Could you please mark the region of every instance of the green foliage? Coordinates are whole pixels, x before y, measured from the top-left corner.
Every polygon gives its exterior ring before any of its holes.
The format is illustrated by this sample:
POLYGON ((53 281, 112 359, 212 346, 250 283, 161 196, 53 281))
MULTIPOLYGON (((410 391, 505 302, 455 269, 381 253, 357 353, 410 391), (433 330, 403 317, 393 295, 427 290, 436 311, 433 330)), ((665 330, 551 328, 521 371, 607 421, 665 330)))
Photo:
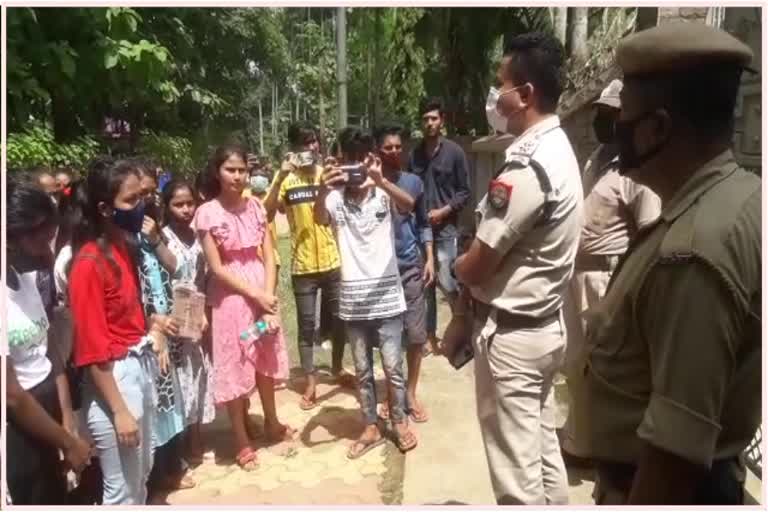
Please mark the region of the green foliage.
POLYGON ((88 161, 102 151, 101 143, 90 137, 80 137, 71 143, 57 143, 54 139, 52 131, 47 127, 33 126, 23 132, 9 134, 7 142, 7 168, 22 168, 36 166, 48 166, 52 167, 67 166, 82 169, 88 161))
POLYGON ((188 138, 155 133, 151 131, 147 131, 142 133, 138 149, 138 153, 150 157, 157 162, 164 168, 178 174, 188 176, 192 175, 195 171, 195 164, 192 158, 192 143, 188 138))

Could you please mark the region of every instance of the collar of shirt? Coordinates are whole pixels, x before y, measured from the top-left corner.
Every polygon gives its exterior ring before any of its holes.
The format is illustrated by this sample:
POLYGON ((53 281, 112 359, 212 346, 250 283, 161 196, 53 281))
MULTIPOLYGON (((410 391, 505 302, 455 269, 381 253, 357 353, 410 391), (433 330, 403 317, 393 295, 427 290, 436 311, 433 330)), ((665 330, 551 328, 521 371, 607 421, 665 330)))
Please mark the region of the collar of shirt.
POLYGON ((681 215, 703 194, 713 186, 733 173, 738 167, 732 151, 728 149, 704 165, 694 173, 663 209, 662 216, 665 222, 671 223, 681 215))
POLYGON ((556 115, 552 115, 542 120, 530 127, 519 136, 514 141, 505 152, 507 162, 513 161, 515 155, 532 156, 538 146, 541 136, 554 129, 560 127, 560 118, 556 115))
POLYGON ((427 154, 427 143, 426 138, 422 139, 419 148, 424 158, 428 161, 432 160, 440 151, 443 145, 444 139, 443 135, 438 137, 438 142, 432 154, 427 154))

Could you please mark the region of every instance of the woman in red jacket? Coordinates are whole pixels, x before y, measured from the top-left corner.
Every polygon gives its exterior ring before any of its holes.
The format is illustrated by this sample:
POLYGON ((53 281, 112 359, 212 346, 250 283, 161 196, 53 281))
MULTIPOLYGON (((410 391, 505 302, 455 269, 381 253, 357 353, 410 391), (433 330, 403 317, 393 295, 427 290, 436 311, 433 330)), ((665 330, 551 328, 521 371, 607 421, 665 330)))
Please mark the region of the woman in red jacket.
POLYGON ((74 329, 73 359, 76 366, 84 369, 82 407, 87 427, 97 450, 103 475, 103 504, 145 504, 147 479, 152 466, 155 399, 154 381, 157 370, 157 359, 152 350, 162 352, 165 336, 175 334, 173 324, 165 316, 145 319, 138 284, 134 239, 142 227, 144 217, 139 178, 135 165, 125 161, 108 161, 91 169, 84 185, 85 189, 79 200, 82 217, 73 234, 73 259, 68 282, 74 329))

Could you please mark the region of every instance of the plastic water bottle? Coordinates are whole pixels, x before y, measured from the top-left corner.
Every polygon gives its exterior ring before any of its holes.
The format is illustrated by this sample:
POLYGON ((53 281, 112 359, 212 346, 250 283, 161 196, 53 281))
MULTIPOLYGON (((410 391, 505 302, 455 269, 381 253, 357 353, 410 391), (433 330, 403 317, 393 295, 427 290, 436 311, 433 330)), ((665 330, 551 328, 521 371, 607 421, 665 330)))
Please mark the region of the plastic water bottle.
POLYGON ((252 325, 240 335, 240 339, 242 342, 246 342, 250 340, 257 340, 268 331, 268 326, 266 322, 261 318, 252 325))

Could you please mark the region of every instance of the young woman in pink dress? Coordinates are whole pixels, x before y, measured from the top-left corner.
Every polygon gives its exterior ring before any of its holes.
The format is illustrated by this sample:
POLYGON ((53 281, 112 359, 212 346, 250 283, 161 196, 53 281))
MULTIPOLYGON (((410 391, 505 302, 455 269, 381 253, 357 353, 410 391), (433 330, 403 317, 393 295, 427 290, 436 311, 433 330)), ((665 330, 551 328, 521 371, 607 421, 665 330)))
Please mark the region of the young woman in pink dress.
POLYGON ((277 276, 273 250, 265 211, 258 199, 242 197, 249 178, 244 150, 236 146, 223 146, 216 150, 208 163, 207 196, 213 199, 199 207, 195 215, 194 226, 202 245, 211 275, 206 295, 212 308, 212 325, 214 380, 214 397, 217 404, 226 404, 232 425, 238 465, 247 471, 257 468, 257 457, 249 440, 258 435, 248 419, 249 397, 257 388, 261 400, 264 416, 264 434, 269 441, 275 443, 295 438, 296 431, 278 421, 275 402, 275 380, 288 378, 289 367, 286 349, 279 322, 277 298, 273 293, 277 276), (242 341, 240 335, 261 318, 268 324, 268 334, 242 341))

